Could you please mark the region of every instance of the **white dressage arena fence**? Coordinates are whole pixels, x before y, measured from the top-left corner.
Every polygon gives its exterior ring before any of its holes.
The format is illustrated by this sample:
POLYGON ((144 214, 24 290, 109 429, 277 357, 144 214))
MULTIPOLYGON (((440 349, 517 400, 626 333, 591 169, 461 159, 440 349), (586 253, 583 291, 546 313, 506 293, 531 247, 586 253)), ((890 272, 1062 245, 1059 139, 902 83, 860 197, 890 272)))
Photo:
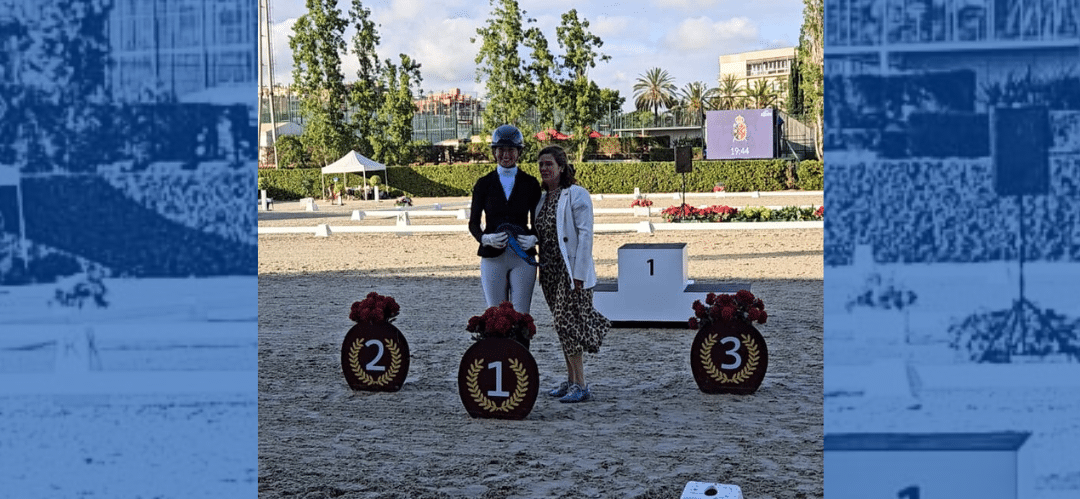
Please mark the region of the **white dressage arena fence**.
POLYGON ((210 351, 229 351, 232 358, 245 355, 257 357, 257 324, 253 323, 178 322, 169 324, 98 324, 27 325, 0 335, 0 396, 35 395, 139 395, 212 394, 255 395, 257 387, 257 371, 252 360, 252 368, 241 370, 203 369, 199 357, 205 359, 210 351), (9 372, 11 364, 19 364, 18 356, 36 358, 47 370, 9 372), (139 357, 141 362, 125 362, 129 368, 111 369, 120 356, 139 357), (160 359, 163 356, 184 357, 186 361, 160 359), (168 369, 153 369, 154 363, 165 364, 168 369), (50 371, 47 358, 52 357, 50 371))
POLYGON ((208 398, 257 397, 257 364, 258 330, 254 303, 248 304, 254 281, 253 277, 216 279, 135 279, 106 280, 111 305, 106 308, 85 306, 82 310, 45 304, 51 284, 6 289, 0 303, 6 314, 0 322, 0 397, 29 396, 189 395, 208 398))
MULTIPOLYGON (((643 221, 635 223, 594 224, 594 233, 680 231, 745 230, 824 229, 823 221, 781 222, 735 222, 713 223, 656 223, 643 221)), ((258 227, 258 235, 287 234, 307 234, 321 236, 328 236, 335 233, 445 233, 468 232, 468 225, 417 225, 407 224, 368 226, 343 226, 323 224, 319 226, 258 227)))

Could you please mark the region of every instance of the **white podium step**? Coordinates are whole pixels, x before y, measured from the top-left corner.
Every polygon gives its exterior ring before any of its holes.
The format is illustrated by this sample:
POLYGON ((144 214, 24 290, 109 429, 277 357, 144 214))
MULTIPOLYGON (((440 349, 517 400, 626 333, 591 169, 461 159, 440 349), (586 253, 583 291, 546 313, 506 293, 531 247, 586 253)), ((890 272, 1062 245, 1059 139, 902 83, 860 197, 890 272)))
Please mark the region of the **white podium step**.
POLYGON ((618 250, 618 280, 614 283, 598 283, 594 290, 594 307, 612 322, 615 327, 633 326, 645 323, 658 326, 685 327, 688 320, 694 315, 692 305, 695 300, 704 300, 708 293, 734 293, 741 289, 750 290, 750 283, 699 283, 689 279, 687 273, 687 243, 672 243, 650 244, 635 243, 621 246, 618 250))

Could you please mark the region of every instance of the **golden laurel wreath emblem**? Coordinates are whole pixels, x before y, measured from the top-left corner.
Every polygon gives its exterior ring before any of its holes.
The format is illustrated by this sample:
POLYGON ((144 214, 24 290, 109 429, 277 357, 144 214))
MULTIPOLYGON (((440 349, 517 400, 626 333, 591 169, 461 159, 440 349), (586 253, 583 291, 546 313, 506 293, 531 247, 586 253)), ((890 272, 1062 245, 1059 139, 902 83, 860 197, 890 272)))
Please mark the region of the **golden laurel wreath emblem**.
POLYGON ((359 380, 363 384, 370 386, 384 386, 395 377, 401 366, 401 352, 395 341, 389 338, 385 342, 387 351, 390 355, 391 362, 385 373, 377 378, 368 375, 366 371, 360 367, 358 355, 364 343, 364 338, 358 337, 353 343, 350 348, 349 357, 349 363, 353 373, 359 380))
POLYGON ((705 370, 713 379, 725 384, 736 384, 741 383, 751 377, 756 370, 760 357, 760 351, 757 344, 750 335, 745 333, 741 335, 743 341, 747 349, 747 358, 742 368, 729 377, 712 362, 712 350, 718 341, 718 333, 712 333, 702 343, 702 348, 700 354, 700 359, 705 370))
POLYGON ((515 389, 509 398, 501 404, 497 404, 488 398, 481 392, 478 382, 478 376, 483 367, 483 359, 477 358, 469 368, 466 374, 466 384, 469 393, 473 400, 483 409, 490 412, 509 412, 516 408, 523 400, 526 394, 528 386, 528 376, 525 368, 518 359, 510 359, 508 363, 510 368, 514 373, 517 381, 515 389))

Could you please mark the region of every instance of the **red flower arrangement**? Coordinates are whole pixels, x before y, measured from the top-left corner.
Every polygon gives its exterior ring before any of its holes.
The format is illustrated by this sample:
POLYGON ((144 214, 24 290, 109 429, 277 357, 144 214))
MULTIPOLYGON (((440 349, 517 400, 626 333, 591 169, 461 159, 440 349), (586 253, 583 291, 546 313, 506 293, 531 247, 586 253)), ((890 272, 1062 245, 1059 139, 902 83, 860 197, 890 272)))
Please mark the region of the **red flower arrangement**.
POLYGON ((380 295, 375 292, 370 292, 364 300, 355 302, 352 305, 349 318, 355 322, 371 324, 388 323, 392 321, 400 312, 400 307, 392 297, 384 296, 380 295))
POLYGON ((661 214, 666 221, 671 222, 676 222, 686 220, 692 221, 713 222, 724 222, 732 220, 738 213, 738 209, 727 206, 711 206, 704 208, 697 208, 684 204, 681 205, 668 207, 661 211, 661 214))
POLYGON ((630 207, 648 207, 653 205, 652 201, 646 198, 639 199, 635 199, 630 205, 630 207))
POLYGON ((531 315, 515 311, 511 302, 507 301, 502 303, 498 306, 488 308, 481 316, 474 316, 469 319, 466 330, 474 334, 474 340, 489 338, 508 338, 518 340, 527 340, 532 338, 536 332, 534 321, 531 315))
POLYGON ((765 324, 768 317, 763 301, 755 297, 749 290, 741 290, 733 295, 709 293, 706 297, 705 304, 698 300, 693 303, 692 307, 695 313, 694 317, 690 318, 688 324, 691 329, 698 329, 717 321, 729 322, 733 320, 740 320, 750 323, 765 324))
POLYGON ((823 219, 824 215, 824 207, 822 204, 814 213, 814 217, 818 219, 823 219))

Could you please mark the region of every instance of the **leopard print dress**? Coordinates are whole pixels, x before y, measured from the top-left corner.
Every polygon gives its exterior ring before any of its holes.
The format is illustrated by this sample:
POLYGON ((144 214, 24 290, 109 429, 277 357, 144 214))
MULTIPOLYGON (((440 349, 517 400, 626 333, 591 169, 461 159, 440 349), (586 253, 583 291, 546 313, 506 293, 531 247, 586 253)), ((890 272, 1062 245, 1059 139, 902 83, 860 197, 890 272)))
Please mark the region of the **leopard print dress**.
POLYGON ((575 290, 571 286, 565 261, 558 245, 557 222, 557 207, 562 188, 548 192, 545 202, 538 214, 534 225, 538 233, 540 266, 539 279, 544 296, 553 317, 554 325, 564 352, 567 356, 577 356, 584 352, 597 353, 610 326, 610 322, 593 307, 593 289, 575 290))

